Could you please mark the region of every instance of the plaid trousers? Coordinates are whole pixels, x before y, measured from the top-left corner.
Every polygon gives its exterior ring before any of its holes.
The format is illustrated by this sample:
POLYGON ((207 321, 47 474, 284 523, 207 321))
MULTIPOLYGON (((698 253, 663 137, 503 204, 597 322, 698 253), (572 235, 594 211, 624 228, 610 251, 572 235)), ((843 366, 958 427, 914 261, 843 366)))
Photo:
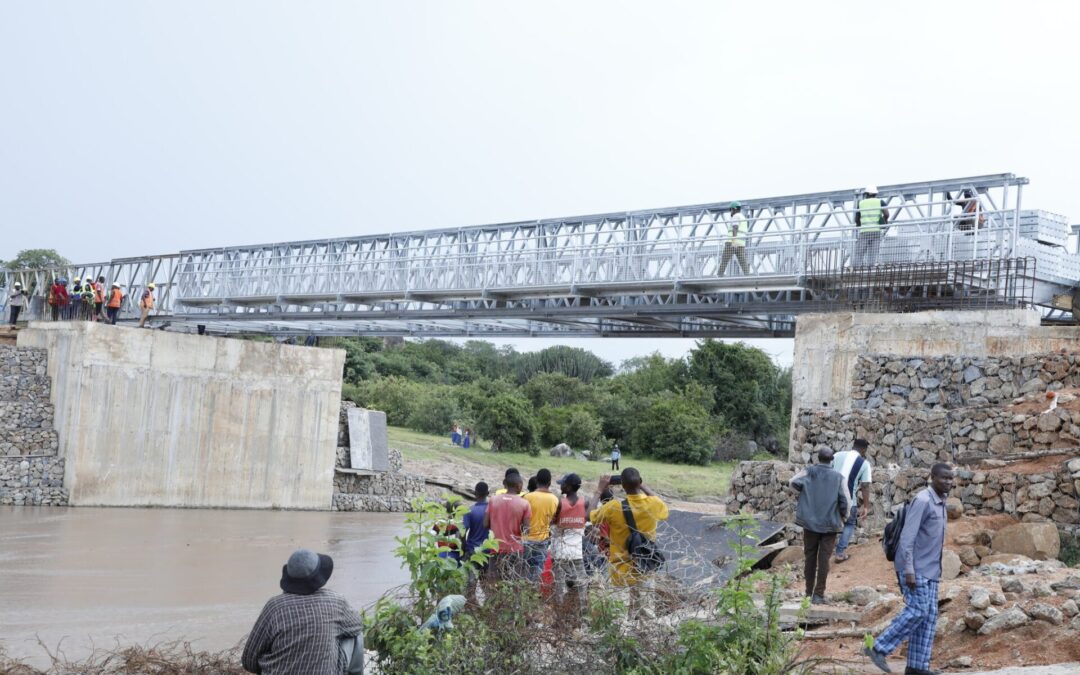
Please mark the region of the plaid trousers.
POLYGON ((875 641, 874 650, 887 655, 893 652, 906 638, 908 642, 907 667, 929 670, 933 642, 936 632, 938 613, 938 580, 931 580, 916 574, 916 587, 913 591, 903 581, 902 577, 898 576, 905 603, 904 609, 875 641))

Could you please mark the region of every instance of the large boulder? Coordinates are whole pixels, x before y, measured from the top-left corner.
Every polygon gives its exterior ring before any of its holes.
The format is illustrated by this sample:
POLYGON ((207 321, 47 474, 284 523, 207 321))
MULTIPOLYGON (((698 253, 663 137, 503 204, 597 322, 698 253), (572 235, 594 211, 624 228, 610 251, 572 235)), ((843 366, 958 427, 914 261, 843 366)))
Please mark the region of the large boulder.
POLYGON ((959 556, 953 550, 944 550, 942 554, 942 580, 951 580, 957 578, 962 568, 959 556))
POLYGON ((1030 522, 1011 525, 996 532, 992 540, 992 549, 997 553, 1010 553, 1019 554, 1035 560, 1044 560, 1055 559, 1060 551, 1060 537, 1056 526, 1052 523, 1036 523, 1030 522))
POLYGON ((574 452, 566 443, 560 443, 551 448, 549 454, 553 457, 570 457, 574 456, 574 452))
POLYGON ((1019 606, 1015 606, 987 620, 977 631, 979 635, 985 635, 995 633, 1002 630, 1010 630, 1030 623, 1030 618, 1019 606))
POLYGON ((781 549, 773 559, 771 563, 771 567, 778 568, 786 564, 801 565, 804 561, 805 554, 803 546, 790 546, 781 549))
POLYGON ((964 514, 964 506, 960 499, 955 497, 951 497, 946 500, 946 507, 947 515, 949 520, 957 520, 964 514))

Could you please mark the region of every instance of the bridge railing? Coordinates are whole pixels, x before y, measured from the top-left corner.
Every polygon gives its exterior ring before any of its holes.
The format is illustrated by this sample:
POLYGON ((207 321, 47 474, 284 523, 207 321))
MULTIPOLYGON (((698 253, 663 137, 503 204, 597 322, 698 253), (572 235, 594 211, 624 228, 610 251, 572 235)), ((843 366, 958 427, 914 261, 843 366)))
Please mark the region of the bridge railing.
POLYGON ((872 235, 846 222, 854 220, 854 210, 836 210, 833 225, 803 230, 756 230, 753 217, 744 249, 725 252, 729 240, 729 221, 722 219, 697 224, 698 234, 688 234, 684 226, 658 227, 646 239, 580 243, 570 236, 557 241, 540 235, 518 238, 506 246, 491 245, 484 249, 462 245, 382 251, 341 251, 316 254, 285 249, 254 255, 199 260, 186 256, 177 263, 175 298, 187 307, 222 304, 302 304, 310 302, 354 302, 387 297, 452 297, 456 294, 538 292, 565 292, 570 289, 614 290, 680 282, 707 284, 723 279, 790 278, 792 284, 817 271, 907 262, 1008 258, 1016 246, 1015 212, 977 209, 973 212, 914 218, 884 225, 880 235, 872 235))

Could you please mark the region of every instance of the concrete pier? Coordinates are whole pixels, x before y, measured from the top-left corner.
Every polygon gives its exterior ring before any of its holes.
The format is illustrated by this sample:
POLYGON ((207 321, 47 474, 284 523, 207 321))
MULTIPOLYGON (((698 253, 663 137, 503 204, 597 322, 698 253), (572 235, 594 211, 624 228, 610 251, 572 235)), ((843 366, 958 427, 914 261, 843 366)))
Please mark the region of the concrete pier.
POLYGON ((344 351, 117 327, 91 322, 40 322, 19 333, 18 345, 46 348, 60 454, 66 460, 65 483, 73 506, 155 506, 330 509, 344 351))

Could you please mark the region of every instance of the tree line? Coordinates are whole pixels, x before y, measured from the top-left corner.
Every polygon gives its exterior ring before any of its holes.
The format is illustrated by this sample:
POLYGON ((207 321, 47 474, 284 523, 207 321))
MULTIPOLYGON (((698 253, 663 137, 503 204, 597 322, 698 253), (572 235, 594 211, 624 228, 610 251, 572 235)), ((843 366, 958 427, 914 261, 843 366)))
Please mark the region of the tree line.
POLYGON ((791 402, 791 371, 777 366, 763 351, 741 343, 729 344, 709 339, 701 340, 685 358, 666 358, 658 354, 627 360, 618 369, 586 350, 561 345, 526 353, 480 341, 469 341, 461 345, 436 339, 390 343, 375 337, 325 339, 323 345, 345 349, 343 397, 365 407, 385 411, 388 424, 427 433, 448 435, 452 425, 458 423, 498 451, 525 451, 534 453, 562 442, 577 450, 605 456, 616 442, 624 453, 677 463, 704 464, 713 459, 748 458, 754 447, 785 454, 791 402))

